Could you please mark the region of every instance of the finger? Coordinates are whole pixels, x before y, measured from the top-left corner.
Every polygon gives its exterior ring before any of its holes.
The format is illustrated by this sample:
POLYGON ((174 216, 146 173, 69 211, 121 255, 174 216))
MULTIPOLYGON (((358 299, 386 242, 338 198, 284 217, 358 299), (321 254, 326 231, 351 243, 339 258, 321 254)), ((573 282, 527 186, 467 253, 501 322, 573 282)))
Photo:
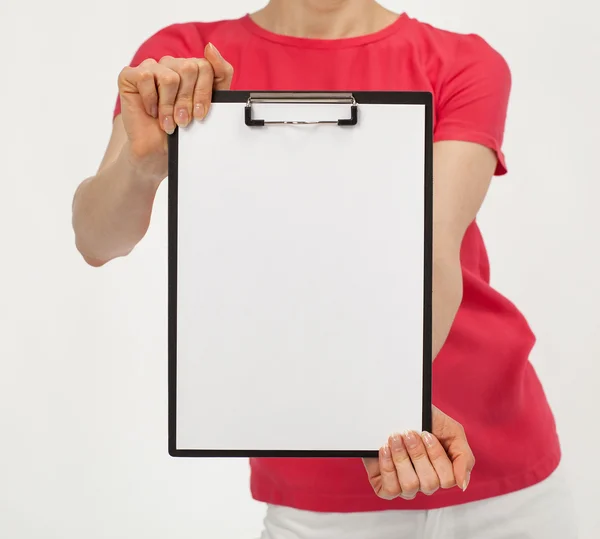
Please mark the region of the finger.
POLYGON ((171 134, 175 131, 174 111, 174 107, 178 92, 180 80, 180 74, 159 63, 154 67, 157 90, 159 98, 158 111, 160 124, 165 132, 171 134))
POLYGON ((140 95, 146 111, 150 116, 156 118, 158 114, 158 96, 155 79, 153 71, 153 67, 156 65, 156 61, 152 59, 147 59, 138 66, 138 75, 137 88, 140 95))
POLYGON ((198 67, 198 75, 193 94, 194 117, 199 120, 201 120, 207 115, 211 102, 214 78, 214 73, 213 68, 209 61, 205 59, 197 59, 196 63, 198 67))
POLYGON ((228 90, 230 89, 234 73, 234 70, 231 64, 226 61, 216 47, 210 42, 205 48, 205 58, 209 61, 213 68, 214 72, 214 90, 228 90))
POLYGON ((407 451, 409 455, 419 480, 420 489, 425 495, 430 495, 439 489, 440 485, 438 476, 429 459, 426 449, 420 436, 415 431, 406 431, 402 437, 407 451))
POLYGON ((435 436, 428 432, 423 432, 422 437, 429 459, 439 479, 440 487, 443 489, 448 489, 454 487, 456 484, 452 463, 442 446, 435 436))
POLYGON ((194 91, 198 75, 198 63, 193 59, 173 58, 168 56, 161 59, 161 64, 176 72, 180 78, 177 96, 174 105, 174 115, 175 121, 178 126, 184 127, 188 125, 192 118, 193 100, 194 91))
POLYGON ((380 449, 379 456, 379 465, 381 481, 381 486, 379 492, 376 493, 382 498, 391 500, 398 497, 402 492, 395 466, 392 459, 391 450, 388 444, 386 444, 380 449))
POLYGON ((419 480, 403 441, 402 437, 398 434, 394 434, 389 440, 389 444, 391 448, 392 458, 396 471, 401 490, 400 496, 405 499, 413 499, 418 493, 420 485, 419 480))
POLYGON ((119 79, 119 86, 121 94, 138 94, 142 102, 145 111, 149 115, 155 118, 157 117, 158 97, 154 73, 152 67, 154 60, 144 60, 137 68, 127 67, 121 72, 119 79))

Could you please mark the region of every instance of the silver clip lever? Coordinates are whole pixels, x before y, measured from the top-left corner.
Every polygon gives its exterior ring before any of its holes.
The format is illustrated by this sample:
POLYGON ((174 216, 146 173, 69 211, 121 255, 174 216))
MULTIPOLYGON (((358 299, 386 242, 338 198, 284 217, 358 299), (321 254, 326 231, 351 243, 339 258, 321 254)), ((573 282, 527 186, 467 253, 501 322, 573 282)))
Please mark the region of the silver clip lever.
POLYGON ((267 125, 318 125, 323 124, 343 126, 353 126, 357 124, 358 120, 358 109, 356 101, 353 95, 349 93, 299 93, 295 92, 283 93, 251 93, 245 108, 245 122, 247 126, 254 127, 261 127, 267 125), (350 118, 334 120, 300 121, 289 120, 279 121, 269 121, 253 118, 252 107, 254 103, 317 104, 346 104, 350 105, 350 118))

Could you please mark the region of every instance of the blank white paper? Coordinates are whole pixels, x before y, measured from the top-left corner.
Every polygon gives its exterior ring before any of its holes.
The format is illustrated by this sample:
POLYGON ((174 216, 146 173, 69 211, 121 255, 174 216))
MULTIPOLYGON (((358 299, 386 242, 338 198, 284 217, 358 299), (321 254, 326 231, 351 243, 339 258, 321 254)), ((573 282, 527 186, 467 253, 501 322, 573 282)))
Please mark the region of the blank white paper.
MULTIPOLYGON (((325 125, 247 127, 243 121, 244 103, 213 103, 208 119, 179 130, 178 201, 177 399, 176 432, 177 449, 295 451, 377 450, 392 432, 422 428, 423 326, 425 111, 424 105, 359 105, 359 124, 351 128, 325 125)), ((254 104, 254 116, 270 120, 338 119, 349 115, 349 105, 254 104)))

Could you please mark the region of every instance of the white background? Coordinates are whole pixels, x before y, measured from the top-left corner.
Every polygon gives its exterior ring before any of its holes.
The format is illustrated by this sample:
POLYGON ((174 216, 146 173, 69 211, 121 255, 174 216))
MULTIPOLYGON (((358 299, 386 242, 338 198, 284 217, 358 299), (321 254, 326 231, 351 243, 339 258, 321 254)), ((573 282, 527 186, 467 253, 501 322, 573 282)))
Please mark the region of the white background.
MULTIPOLYGON (((94 539, 204 537, 215 539, 251 539, 258 533, 264 507, 249 500, 247 462, 171 459, 166 452, 166 183, 161 190, 149 236, 131 257, 98 270, 86 267, 74 250, 69 207, 77 183, 95 172, 109 135, 118 74, 142 41, 159 28, 173 22, 236 17, 262 6, 261 0, 211 2, 139 0, 4 2, 0 3, 1 84, 0 317, 0 536, 15 539, 94 539)), ((600 193, 597 164, 600 70, 599 6, 590 0, 506 0, 494 3, 468 0, 388 1, 385 5, 447 29, 481 34, 507 58, 515 78, 505 147, 511 175, 495 180, 480 220, 490 250, 493 283, 525 312, 539 339, 533 358, 557 416, 568 471, 577 501, 583 539, 594 539, 600 524, 596 503, 600 476, 596 455, 600 437, 596 422, 600 355, 597 346, 600 301, 597 203, 600 193)))

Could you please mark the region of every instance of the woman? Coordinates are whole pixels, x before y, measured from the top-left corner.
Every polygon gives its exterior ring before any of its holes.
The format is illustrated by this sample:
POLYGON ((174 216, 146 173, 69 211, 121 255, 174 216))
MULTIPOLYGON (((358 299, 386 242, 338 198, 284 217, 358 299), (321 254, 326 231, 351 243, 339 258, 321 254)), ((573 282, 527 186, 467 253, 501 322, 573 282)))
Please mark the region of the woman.
MULTIPOLYGON (((511 81, 507 63, 485 41, 474 35, 461 35, 437 29, 404 15, 393 14, 372 0, 271 0, 263 10, 237 20, 172 25, 148 39, 120 75, 113 131, 106 154, 96 175, 82 182, 74 198, 73 219, 77 247, 89 265, 100 266, 131 251, 147 231, 156 190, 167 174, 166 133, 207 116, 212 89, 279 90, 424 90, 433 92, 435 105, 434 192, 434 404, 434 432, 393 435, 383 444, 378 459, 363 461, 355 459, 324 460, 252 459, 251 489, 255 499, 268 503, 263 539, 442 538, 575 538, 566 487, 559 472, 560 450, 553 416, 528 357, 535 339, 527 323, 515 306, 490 287, 488 257, 475 219, 493 176, 507 173, 501 145, 511 81)), ((391 405, 392 396, 382 396, 381 406, 391 405)))

